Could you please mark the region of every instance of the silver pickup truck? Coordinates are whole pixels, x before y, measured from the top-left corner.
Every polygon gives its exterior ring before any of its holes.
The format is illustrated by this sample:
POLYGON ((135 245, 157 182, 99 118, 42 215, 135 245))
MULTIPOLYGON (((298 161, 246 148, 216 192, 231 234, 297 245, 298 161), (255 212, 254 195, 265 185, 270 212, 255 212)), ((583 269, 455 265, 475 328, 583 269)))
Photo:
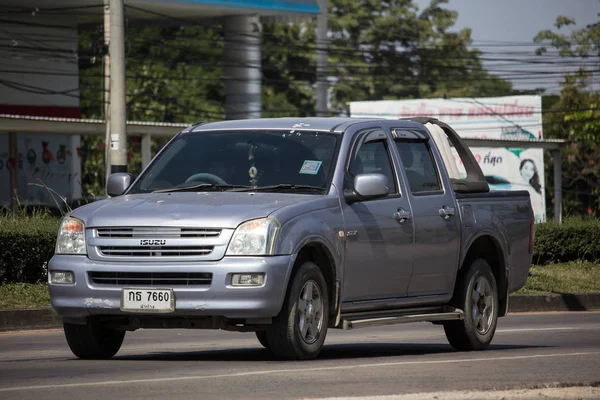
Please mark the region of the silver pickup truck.
POLYGON ((55 253, 49 264, 49 289, 53 308, 63 319, 66 339, 75 356, 86 359, 110 358, 118 352, 126 332, 142 328, 185 328, 220 329, 255 333, 260 343, 279 357, 305 360, 318 356, 329 328, 345 329, 418 321, 442 324, 451 346, 462 351, 486 349, 493 337, 498 318, 507 314, 509 293, 521 288, 527 280, 533 249, 533 215, 527 191, 491 192, 473 155, 450 126, 431 117, 406 120, 330 118, 283 118, 217 122, 192 125, 174 137, 136 179, 122 172, 111 176, 107 188, 110 198, 75 209, 62 221, 55 253))

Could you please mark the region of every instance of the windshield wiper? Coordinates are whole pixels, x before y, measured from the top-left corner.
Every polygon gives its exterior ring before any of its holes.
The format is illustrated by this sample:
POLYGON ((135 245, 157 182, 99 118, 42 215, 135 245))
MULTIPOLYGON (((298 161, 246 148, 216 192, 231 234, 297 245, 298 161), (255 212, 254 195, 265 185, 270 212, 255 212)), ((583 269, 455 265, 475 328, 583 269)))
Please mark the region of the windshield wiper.
POLYGON ((155 190, 151 193, 181 192, 184 191, 200 191, 208 189, 215 191, 224 191, 232 189, 251 189, 251 186, 241 185, 217 184, 210 184, 204 183, 202 184, 194 185, 155 190))
POLYGON ((278 185, 262 186, 255 187, 249 188, 237 189, 234 191, 282 191, 286 190, 290 191, 307 192, 307 191, 314 192, 324 192, 325 190, 324 188, 315 186, 294 184, 276 184, 278 185))

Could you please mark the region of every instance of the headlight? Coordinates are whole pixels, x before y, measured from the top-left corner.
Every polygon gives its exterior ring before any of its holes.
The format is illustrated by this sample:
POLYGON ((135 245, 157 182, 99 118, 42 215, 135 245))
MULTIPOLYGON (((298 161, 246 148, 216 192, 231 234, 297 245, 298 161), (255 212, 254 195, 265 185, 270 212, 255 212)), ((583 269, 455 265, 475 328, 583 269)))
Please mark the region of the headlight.
POLYGON ((55 253, 60 254, 86 254, 85 230, 82 222, 76 219, 68 217, 63 220, 61 224, 57 240, 55 253))
POLYGON ((235 231, 232 237, 227 250, 227 255, 272 255, 274 251, 275 240, 279 229, 279 224, 277 220, 272 218, 265 218, 248 221, 240 225, 235 231))

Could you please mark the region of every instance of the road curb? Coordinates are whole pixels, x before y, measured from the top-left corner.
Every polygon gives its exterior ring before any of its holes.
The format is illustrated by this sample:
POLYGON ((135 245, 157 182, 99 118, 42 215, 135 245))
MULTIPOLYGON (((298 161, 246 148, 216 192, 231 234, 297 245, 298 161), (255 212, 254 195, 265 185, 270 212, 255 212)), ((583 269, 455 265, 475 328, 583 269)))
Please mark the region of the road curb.
POLYGON ((37 329, 45 329, 61 327, 62 323, 61 318, 56 315, 51 308, 24 309, 8 309, 0 310, 0 331, 28 330, 37 329))
MULTIPOLYGON (((569 311, 581 311, 600 310, 600 293, 588 293, 584 294, 514 294, 510 296, 509 307, 509 313, 534 312, 569 311)), ((8 331, 60 328, 62 324, 61 318, 56 315, 52 309, 48 308, 26 309, 0 309, 0 332, 8 331)))
POLYGON ((526 312, 563 311, 587 311, 600 309, 600 293, 571 294, 563 293, 561 294, 511 294, 509 302, 509 312, 513 313, 526 312))

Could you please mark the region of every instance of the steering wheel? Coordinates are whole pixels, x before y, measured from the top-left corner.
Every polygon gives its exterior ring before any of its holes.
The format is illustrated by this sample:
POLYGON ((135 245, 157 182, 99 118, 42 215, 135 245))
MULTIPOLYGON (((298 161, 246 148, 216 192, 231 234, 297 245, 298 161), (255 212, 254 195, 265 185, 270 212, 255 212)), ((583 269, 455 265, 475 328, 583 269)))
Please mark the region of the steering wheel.
POLYGON ((219 185, 226 185, 227 183, 221 178, 213 174, 207 173, 197 173, 187 178, 184 183, 199 181, 203 183, 207 183, 219 185))

